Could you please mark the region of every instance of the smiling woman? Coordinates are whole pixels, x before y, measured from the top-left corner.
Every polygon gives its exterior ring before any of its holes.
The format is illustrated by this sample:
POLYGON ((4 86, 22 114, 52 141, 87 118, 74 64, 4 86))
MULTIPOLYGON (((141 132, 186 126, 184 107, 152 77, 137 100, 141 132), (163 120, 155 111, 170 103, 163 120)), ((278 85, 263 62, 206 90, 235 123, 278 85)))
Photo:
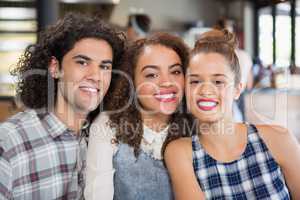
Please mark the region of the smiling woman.
POLYGON ((300 165, 300 147, 293 135, 281 127, 270 125, 257 125, 237 123, 233 121, 232 110, 233 101, 238 98, 241 90, 239 61, 235 53, 235 36, 227 31, 212 30, 201 35, 192 51, 186 75, 186 95, 188 107, 195 119, 199 123, 191 138, 183 138, 173 141, 166 147, 165 156, 166 164, 171 177, 176 199, 182 200, 189 199, 263 199, 267 198, 276 199, 288 199, 293 198, 298 199, 300 194, 297 188, 300 180, 300 176, 295 175, 300 165), (286 158, 287 153, 290 157, 286 158))
POLYGON ((188 104, 191 111, 194 115, 196 117, 202 121, 214 121, 218 119, 223 118, 225 114, 231 114, 228 110, 232 110, 231 99, 238 98, 239 92, 241 86, 235 88, 234 78, 234 74, 230 69, 225 58, 221 54, 217 53, 208 53, 210 54, 201 53, 193 56, 190 61, 190 66, 187 73, 187 77, 186 84, 190 87, 186 87, 187 99, 188 104), (202 94, 199 90, 204 91, 202 92, 208 95, 200 95, 202 94))
POLYGON ((166 139, 173 134, 178 135, 180 131, 176 129, 172 129, 173 125, 179 125, 181 106, 184 90, 184 73, 187 65, 188 57, 188 51, 181 39, 172 35, 164 33, 158 33, 148 38, 135 41, 128 48, 124 56, 121 71, 124 76, 120 76, 113 94, 113 98, 110 103, 110 112, 100 114, 91 127, 87 167, 88 183, 93 199, 117 199, 115 200, 149 199, 164 200, 173 199, 173 195, 168 174, 164 166, 161 151, 166 139), (130 96, 130 91, 134 91, 132 96, 130 96))
POLYGON ((158 44, 156 45, 150 45, 145 47, 137 62, 135 70, 135 79, 134 83, 136 90, 138 100, 142 114, 146 118, 147 113, 152 114, 157 114, 158 118, 160 113, 168 114, 174 113, 177 107, 183 96, 183 91, 184 79, 182 65, 180 58, 176 52, 164 46, 158 44))

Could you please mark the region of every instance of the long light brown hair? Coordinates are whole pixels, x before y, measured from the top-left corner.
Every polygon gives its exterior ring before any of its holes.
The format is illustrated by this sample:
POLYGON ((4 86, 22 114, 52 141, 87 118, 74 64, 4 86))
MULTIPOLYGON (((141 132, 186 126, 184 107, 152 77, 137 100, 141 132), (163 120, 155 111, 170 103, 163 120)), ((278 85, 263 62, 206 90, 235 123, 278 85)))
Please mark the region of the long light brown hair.
POLYGON ((195 54, 204 53, 218 53, 224 56, 228 63, 231 69, 235 76, 235 84, 236 84, 240 83, 241 79, 241 73, 240 66, 237 55, 235 50, 236 50, 238 43, 236 36, 232 33, 230 32, 226 29, 221 30, 213 29, 213 30, 203 33, 196 42, 194 47, 191 52, 191 57, 195 55, 195 54))

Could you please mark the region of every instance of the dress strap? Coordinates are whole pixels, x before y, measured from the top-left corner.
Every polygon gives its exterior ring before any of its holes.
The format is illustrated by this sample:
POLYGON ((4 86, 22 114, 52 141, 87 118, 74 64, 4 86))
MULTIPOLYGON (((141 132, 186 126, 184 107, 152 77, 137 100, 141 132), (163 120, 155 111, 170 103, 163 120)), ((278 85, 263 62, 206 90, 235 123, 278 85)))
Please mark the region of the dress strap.
POLYGON ((198 135, 197 134, 193 134, 195 135, 192 135, 192 150, 193 152, 198 151, 201 149, 201 146, 198 135))

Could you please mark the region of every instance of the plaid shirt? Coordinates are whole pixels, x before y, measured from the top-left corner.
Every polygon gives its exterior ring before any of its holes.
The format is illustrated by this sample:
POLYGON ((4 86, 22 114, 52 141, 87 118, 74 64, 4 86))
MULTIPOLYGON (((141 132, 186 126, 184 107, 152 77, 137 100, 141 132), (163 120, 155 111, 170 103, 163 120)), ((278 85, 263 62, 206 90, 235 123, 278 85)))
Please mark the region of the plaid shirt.
POLYGON ((83 172, 85 168, 85 159, 87 147, 87 142, 70 130, 52 113, 40 117, 34 110, 27 110, 24 112, 19 113, 0 125, 0 199, 17 199, 28 200, 37 199, 41 200, 56 199, 82 199, 82 191, 84 186, 85 176, 83 172))
POLYGON ((206 199, 231 200, 290 200, 290 195, 284 177, 279 165, 275 161, 263 140, 259 135, 257 128, 253 125, 247 123, 248 131, 247 144, 244 153, 235 161, 222 163, 216 160, 208 154, 200 143, 198 135, 193 135, 192 138, 193 160, 193 165, 196 177, 201 188, 205 195, 206 199))

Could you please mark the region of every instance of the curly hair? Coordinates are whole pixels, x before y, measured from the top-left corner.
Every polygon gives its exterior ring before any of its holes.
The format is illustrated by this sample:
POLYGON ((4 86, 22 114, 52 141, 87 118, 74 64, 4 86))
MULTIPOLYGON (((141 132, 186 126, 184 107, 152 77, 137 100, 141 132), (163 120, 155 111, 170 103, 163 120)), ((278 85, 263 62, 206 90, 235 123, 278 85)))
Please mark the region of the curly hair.
POLYGON ((113 52, 113 68, 118 68, 122 56, 125 48, 125 38, 124 34, 113 29, 99 18, 95 16, 89 16, 76 13, 68 13, 54 25, 48 27, 39 34, 37 43, 28 47, 23 55, 18 62, 16 68, 11 73, 19 78, 17 85, 17 93, 25 107, 36 109, 52 109, 55 104, 57 89, 57 81, 52 78, 48 70, 48 67, 52 57, 54 57, 61 63, 65 54, 70 51, 79 40, 86 38, 93 38, 105 40, 111 45, 113 52))
MULTIPOLYGON (((134 102, 132 102, 132 99, 136 94, 133 84, 135 78, 135 74, 134 72, 139 58, 145 48, 150 45, 161 45, 173 50, 177 53, 181 60, 183 71, 187 68, 189 54, 188 49, 180 38, 166 33, 157 33, 146 38, 138 40, 132 43, 125 52, 121 66, 122 75, 126 73, 127 77, 123 75, 118 77, 118 80, 115 89, 112 93, 113 97, 110 102, 108 110, 115 111, 110 114, 110 126, 116 130, 116 136, 118 141, 125 143, 134 148, 134 153, 136 157, 139 155, 141 141, 143 134, 143 124, 141 114, 134 102)), ((181 117, 185 112, 185 106, 179 106, 176 112, 171 117, 170 124, 179 123, 180 119, 184 119, 181 117)), ((174 131, 174 127, 170 125, 168 131, 169 133, 167 137, 171 137, 171 134, 176 136, 179 131, 174 131)))

